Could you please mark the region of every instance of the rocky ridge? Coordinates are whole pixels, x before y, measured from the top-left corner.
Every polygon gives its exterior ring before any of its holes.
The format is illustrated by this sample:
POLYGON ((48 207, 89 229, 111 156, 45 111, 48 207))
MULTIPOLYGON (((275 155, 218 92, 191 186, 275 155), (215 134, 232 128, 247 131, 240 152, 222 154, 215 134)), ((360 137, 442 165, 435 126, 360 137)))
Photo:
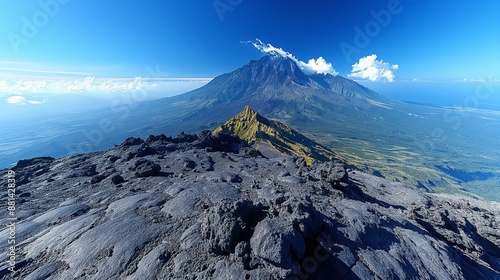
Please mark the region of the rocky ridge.
MULTIPOLYGON (((174 138, 163 135, 151 136, 146 140, 131 137, 115 148, 104 152, 75 155, 59 159, 41 158, 20 161, 15 169, 17 184, 17 272, 11 274, 5 266, 8 256, 4 249, 0 255, 0 277, 7 279, 500 279, 500 204, 457 196, 429 194, 355 170, 349 170, 339 161, 315 162, 308 166, 303 158, 288 156, 267 159, 239 138, 222 134, 214 135, 207 130, 199 135, 182 134, 174 138)), ((10 229, 4 228, 0 233, 0 244, 6 244, 10 229)), ((2 224, 7 224, 7 208, 1 208, 2 224)), ((5 193, 0 200, 6 206, 7 197, 5 193)), ((7 179, 3 175, 0 184, 7 185, 7 179)))
POLYGON ((335 159, 335 155, 329 150, 295 130, 276 120, 270 120, 260 115, 248 106, 246 106, 243 111, 222 125, 215 129, 214 134, 220 133, 233 134, 250 143, 260 151, 258 144, 266 144, 283 155, 296 155, 304 158, 309 166, 313 160, 327 161, 335 159))

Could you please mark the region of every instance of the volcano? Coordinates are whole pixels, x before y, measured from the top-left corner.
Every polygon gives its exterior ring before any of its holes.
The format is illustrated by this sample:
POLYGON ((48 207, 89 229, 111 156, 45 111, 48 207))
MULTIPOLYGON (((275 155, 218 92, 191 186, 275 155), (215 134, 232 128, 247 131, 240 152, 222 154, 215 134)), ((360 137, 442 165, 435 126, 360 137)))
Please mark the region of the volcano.
MULTIPOLYGON (((182 95, 165 99, 155 105, 162 107, 186 108, 190 109, 182 113, 183 121, 195 121, 199 118, 205 122, 212 121, 225 120, 239 112, 248 105, 267 116, 295 120, 314 120, 324 117, 329 112, 344 108, 359 110, 367 109, 376 106, 387 106, 395 102, 351 80, 338 76, 327 74, 320 74, 309 76, 305 75, 295 62, 290 59, 279 56, 266 55, 259 60, 251 61, 235 71, 216 77, 208 84, 200 88, 182 95)), ((211 128, 210 122, 204 124, 211 128)))
POLYGON ((306 75, 292 59, 268 54, 257 60, 251 61, 234 71, 218 76, 201 88, 177 96, 140 104, 131 114, 133 121, 126 124, 120 137, 139 136, 162 133, 175 134, 182 132, 197 133, 203 130, 214 130, 248 106, 266 118, 276 119, 325 147, 336 151, 338 158, 363 171, 430 191, 460 192, 470 195, 469 191, 500 199, 496 192, 477 190, 475 185, 495 177, 499 183, 500 178, 491 167, 498 163, 494 162, 486 163, 482 158, 460 157, 465 150, 475 154, 487 153, 489 147, 478 145, 471 147, 470 142, 483 143, 482 137, 489 137, 481 127, 484 120, 479 116, 473 118, 461 119, 460 130, 450 123, 450 115, 455 113, 452 109, 410 104, 381 95, 354 81, 338 75, 324 74, 306 75), (453 169, 468 173, 485 172, 493 175, 480 181, 468 182, 466 189, 463 181, 444 171, 453 169), (436 168, 447 165, 448 169, 436 168))
POLYGON ((340 76, 328 74, 305 75, 293 60, 279 56, 265 55, 260 59, 249 62, 235 71, 218 76, 206 85, 193 91, 173 97, 142 104, 136 111, 135 118, 142 119, 149 115, 154 115, 148 119, 157 124, 155 127, 141 127, 136 134, 141 135, 151 129, 151 133, 167 132, 172 133, 178 133, 182 131, 197 132, 206 129, 212 130, 221 125, 228 119, 242 111, 246 106, 250 106, 266 117, 279 119, 292 126, 301 129, 303 125, 315 123, 320 124, 326 120, 336 120, 329 127, 336 127, 336 131, 341 131, 342 127, 349 126, 358 127, 366 122, 360 119, 373 119, 373 114, 377 115, 384 114, 390 109, 401 102, 387 98, 353 81, 340 76))

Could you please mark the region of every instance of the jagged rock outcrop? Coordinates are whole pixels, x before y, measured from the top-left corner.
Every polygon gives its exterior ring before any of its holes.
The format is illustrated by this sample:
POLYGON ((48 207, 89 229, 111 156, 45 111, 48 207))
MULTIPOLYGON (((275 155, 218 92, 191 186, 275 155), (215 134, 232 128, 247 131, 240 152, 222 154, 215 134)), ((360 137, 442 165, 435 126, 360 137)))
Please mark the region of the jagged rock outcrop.
POLYGON ((304 158, 307 164, 311 164, 313 160, 327 161, 335 158, 335 154, 326 148, 305 136, 299 132, 287 126, 281 122, 274 120, 270 120, 262 116, 253 110, 247 105, 244 110, 229 120, 224 124, 215 129, 214 134, 222 133, 227 134, 236 135, 252 144, 258 149, 259 144, 264 144, 263 152, 270 149, 276 150, 271 154, 292 155, 297 155, 304 158))
MULTIPOLYGON (((7 279, 500 279, 500 204, 457 196, 429 194, 355 170, 349 170, 340 162, 314 162, 308 167, 300 157, 266 158, 238 138, 222 134, 213 137, 209 131, 199 135, 151 136, 147 140, 129 139, 112 150, 57 159, 47 158, 22 161, 13 169, 19 182, 16 195, 18 223, 16 229, 16 273, 9 273, 6 266, 8 257, 6 249, 0 253, 0 277, 7 279), (149 152, 137 154, 140 148, 149 152)), ((0 233, 0 244, 6 244, 10 229, 3 227, 0 233)), ((0 212, 2 226, 7 224, 7 210, 5 206, 0 212)), ((2 175, 0 184, 7 185, 6 178, 2 175)), ((6 206, 6 192, 0 200, 6 206)))

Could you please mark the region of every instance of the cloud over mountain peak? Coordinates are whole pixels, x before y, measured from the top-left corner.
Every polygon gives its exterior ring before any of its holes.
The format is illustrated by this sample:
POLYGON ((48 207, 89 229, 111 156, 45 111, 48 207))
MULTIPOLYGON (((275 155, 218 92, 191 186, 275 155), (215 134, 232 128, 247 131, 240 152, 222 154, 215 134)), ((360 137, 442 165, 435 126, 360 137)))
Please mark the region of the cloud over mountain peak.
POLYGON ((337 75, 338 73, 334 68, 332 64, 328 62, 321 56, 316 59, 309 59, 307 63, 298 59, 292 54, 286 51, 281 48, 275 47, 273 45, 264 43, 258 37, 255 42, 251 41, 245 42, 243 43, 251 44, 260 51, 264 53, 276 56, 280 56, 286 58, 288 58, 295 62, 300 69, 307 75, 321 74, 325 74, 337 75))

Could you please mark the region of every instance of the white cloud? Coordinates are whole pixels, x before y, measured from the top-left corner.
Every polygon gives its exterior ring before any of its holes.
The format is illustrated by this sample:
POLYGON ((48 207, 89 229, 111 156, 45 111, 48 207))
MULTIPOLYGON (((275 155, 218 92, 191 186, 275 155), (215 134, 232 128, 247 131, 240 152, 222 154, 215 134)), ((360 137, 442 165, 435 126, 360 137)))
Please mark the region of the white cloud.
POLYGON ((29 104, 33 105, 37 105, 45 103, 47 101, 41 101, 29 100, 24 97, 19 95, 15 95, 8 98, 6 100, 8 104, 21 105, 29 105, 29 104))
POLYGON ((352 65, 352 72, 348 75, 349 77, 367 79, 373 81, 385 80, 389 82, 393 82, 395 78, 394 72, 392 71, 399 69, 399 65, 396 64, 392 65, 389 63, 381 60, 377 60, 377 55, 373 54, 372 55, 361 58, 358 63, 352 65))
POLYGON ((256 48, 262 52, 273 55, 288 58, 294 61, 298 66, 306 75, 321 74, 330 74, 335 75, 339 74, 335 70, 331 63, 328 63, 322 56, 317 59, 310 59, 307 63, 303 61, 299 60, 290 53, 280 48, 275 47, 270 44, 265 44, 260 40, 256 38, 256 42, 245 42, 250 43, 256 48))
POLYGON ((22 96, 12 96, 6 99, 7 103, 12 104, 24 104, 26 100, 26 98, 22 96))

